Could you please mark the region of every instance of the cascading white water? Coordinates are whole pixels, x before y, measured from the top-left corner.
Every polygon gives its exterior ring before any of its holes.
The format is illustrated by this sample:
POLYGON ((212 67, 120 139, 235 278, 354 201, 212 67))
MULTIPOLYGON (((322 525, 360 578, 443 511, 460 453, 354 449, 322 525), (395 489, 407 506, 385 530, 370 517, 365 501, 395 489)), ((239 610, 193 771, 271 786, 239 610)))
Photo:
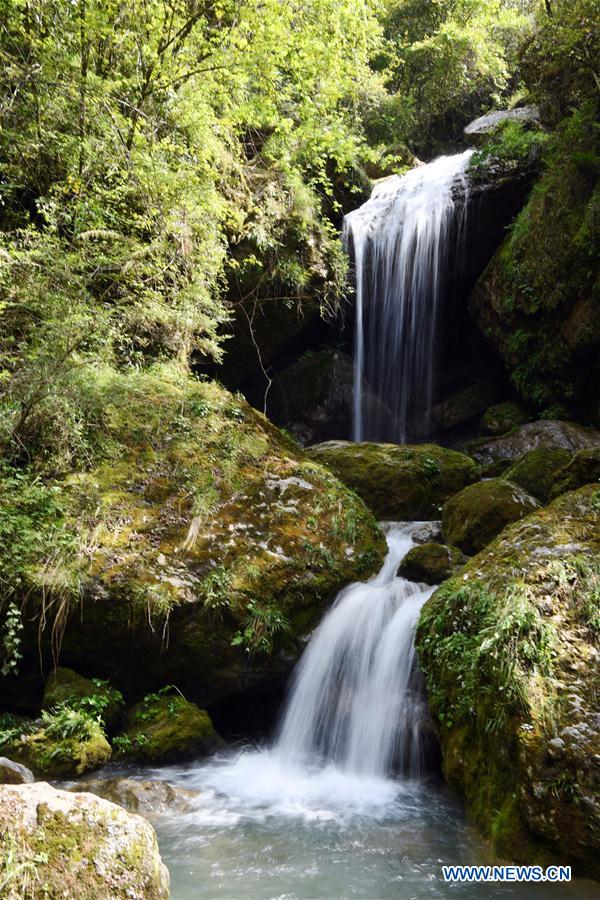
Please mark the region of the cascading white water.
POLYGON ((353 584, 342 592, 313 635, 294 676, 293 687, 275 748, 282 758, 296 764, 310 763, 320 759, 331 760, 347 771, 385 777, 396 769, 412 777, 422 774, 425 709, 415 678, 414 630, 420 609, 433 590, 395 576, 399 562, 412 546, 412 535, 415 525, 388 525, 387 532, 388 554, 380 572, 368 582, 353 584))
POLYGON ((363 206, 347 215, 344 221, 344 242, 354 258, 356 285, 355 316, 353 439, 406 441, 411 418, 418 419, 422 431, 426 429, 432 398, 440 301, 445 266, 452 257, 449 241, 451 230, 458 244, 463 230, 467 190, 466 171, 472 150, 439 159, 414 169, 403 176, 394 176, 376 185, 370 198, 363 206), (452 190, 461 183, 461 207, 456 210, 452 190), (379 402, 366 404, 363 394, 365 383, 379 402))

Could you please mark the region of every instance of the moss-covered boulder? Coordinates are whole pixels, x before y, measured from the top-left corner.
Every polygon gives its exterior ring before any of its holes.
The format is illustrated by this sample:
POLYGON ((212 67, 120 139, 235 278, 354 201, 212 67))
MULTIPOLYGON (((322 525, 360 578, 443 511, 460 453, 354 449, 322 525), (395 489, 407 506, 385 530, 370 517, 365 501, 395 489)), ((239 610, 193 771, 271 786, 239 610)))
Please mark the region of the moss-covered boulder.
POLYGON ((488 434, 496 436, 501 435, 514 430, 528 421, 529 416, 525 408, 518 403, 510 401, 507 401, 489 406, 482 418, 482 423, 483 428, 488 434))
POLYGON ((79 710, 62 707, 48 712, 43 712, 40 720, 4 722, 0 735, 0 751, 32 770, 35 775, 56 778, 79 776, 108 762, 111 756, 111 747, 98 720, 79 710))
POLYGON ((458 548, 438 543, 425 543, 412 548, 401 562, 398 571, 399 575, 411 581, 424 583, 432 585, 439 584, 460 570, 467 563, 467 558, 458 548))
POLYGON ((477 553, 499 534, 505 526, 524 517, 538 507, 537 501, 520 487, 501 478, 483 481, 469 486, 446 502, 442 511, 442 525, 444 535, 447 541, 469 554, 477 553))
MULTIPOLYGON (((303 647, 303 638, 341 587, 376 572, 386 553, 385 541, 371 513, 357 496, 239 396, 234 396, 213 382, 191 379, 169 369, 151 375, 110 375, 110 402, 104 410, 94 465, 53 484, 53 536, 60 530, 60 566, 49 567, 46 556, 28 568, 26 625, 22 635, 22 671, 38 671, 38 621, 46 622, 41 643, 48 669, 52 668, 52 634, 61 636, 60 665, 93 673, 135 699, 170 682, 203 706, 260 683, 283 684, 303 647), (53 633, 55 613, 61 616, 53 633)), ((19 685, 7 685, 0 702, 10 705, 19 685)))
POLYGON ((50 710, 59 706, 66 705, 74 709, 82 709, 99 716, 108 730, 113 730, 117 725, 123 710, 124 703, 122 695, 106 682, 99 679, 88 679, 65 667, 58 667, 50 672, 45 686, 42 704, 43 709, 50 710))
POLYGON ((200 709, 177 693, 170 692, 151 694, 127 712, 127 728, 112 742, 119 755, 154 763, 175 761, 209 754, 223 745, 223 741, 217 733, 207 712, 200 709))
POLYGON ((600 446, 582 449, 561 469, 555 474, 554 483, 551 490, 551 495, 555 497, 567 491, 574 490, 587 484, 600 481, 600 446))
POLYGON ((432 418, 437 427, 443 431, 452 429, 478 418, 498 395, 498 388, 492 383, 481 381, 477 381, 452 394, 442 401, 434 405, 432 411, 432 418))
POLYGON ((531 450, 541 448, 565 450, 574 453, 584 448, 600 446, 600 431, 578 425, 574 423, 555 420, 544 420, 525 424, 512 433, 495 438, 475 440, 467 445, 467 450, 477 461, 483 465, 502 459, 515 461, 531 450))
POLYGON ((482 479, 495 478, 499 477, 505 473, 510 468, 514 461, 507 459, 498 459, 481 466, 480 471, 481 477, 482 479))
POLYGON ((571 460, 572 454, 565 450, 540 447, 525 454, 504 473, 504 478, 518 485, 543 503, 548 502, 558 472, 571 460))
POLYGON ((469 457, 461 453, 431 444, 415 445, 400 445, 380 443, 355 443, 347 441, 329 441, 309 448, 310 457, 326 465, 346 484, 358 493, 377 517, 385 519, 410 520, 436 518, 442 502, 478 478, 478 467, 469 457))
POLYGON ((21 900, 26 897, 78 897, 84 900, 166 900, 169 896, 169 874, 161 860, 155 833, 146 820, 92 794, 62 791, 42 782, 30 785, 0 787, 0 883, 4 900, 21 900))
POLYGON ((511 526, 461 571, 437 590, 423 608, 417 632, 417 648, 427 684, 430 706, 441 743, 444 773, 451 784, 464 795, 470 817, 493 842, 499 855, 521 862, 570 862, 578 873, 600 877, 600 707, 597 687, 600 675, 600 487, 593 484, 566 494, 511 526))

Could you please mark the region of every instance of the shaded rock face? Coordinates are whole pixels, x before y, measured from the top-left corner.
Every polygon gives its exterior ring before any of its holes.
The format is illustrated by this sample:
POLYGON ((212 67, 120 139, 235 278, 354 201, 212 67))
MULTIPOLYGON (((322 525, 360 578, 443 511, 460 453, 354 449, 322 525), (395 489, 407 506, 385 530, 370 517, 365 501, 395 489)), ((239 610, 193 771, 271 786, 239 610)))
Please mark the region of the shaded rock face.
POLYGON ((10 875, 1 895, 8 900, 19 900, 30 895, 31 884, 44 885, 44 896, 95 898, 99 900, 166 900, 169 896, 169 874, 160 857, 155 833, 149 823, 140 816, 130 814, 119 806, 87 793, 73 793, 57 790, 42 782, 30 785, 0 787, 0 878, 6 873, 10 875))
POLYGON ((481 116, 471 122, 465 127, 463 132, 466 139, 472 143, 481 143, 503 123, 508 122, 515 122, 536 128, 540 128, 540 113, 536 106, 525 106, 511 110, 499 110, 481 116))
POLYGON ((478 468, 473 460, 463 454, 434 445, 406 445, 329 441, 308 449, 312 458, 326 464, 346 484, 358 493, 378 518, 398 520, 411 520, 435 518, 442 502, 478 477, 478 468))
MULTIPOLYGON (((94 534, 94 551, 76 574, 82 586, 81 604, 74 598, 63 632, 60 663, 79 672, 107 679, 134 700, 167 684, 177 684, 187 697, 204 707, 250 687, 284 683, 303 647, 302 638, 319 619, 325 606, 345 584, 374 573, 385 556, 386 543, 373 517, 358 497, 242 399, 213 383, 199 380, 183 387, 167 381, 160 398, 141 397, 139 406, 131 404, 118 434, 126 444, 121 459, 72 476, 68 481, 65 516, 70 528, 94 534)), ((32 623, 24 633, 22 671, 39 672, 37 621, 41 606, 34 573, 27 618, 32 623)), ((50 622, 44 647, 47 668, 51 669, 50 622)), ((8 707, 15 689, 1 699, 8 707)))
POLYGON ((476 419, 488 408, 490 403, 497 397, 498 387, 492 383, 482 381, 478 381, 457 392, 433 407, 432 414, 433 420, 440 430, 444 431, 452 429, 476 419))
POLYGON ((600 671, 600 487, 592 485, 568 493, 509 527, 455 577, 441 586, 424 606, 417 631, 417 647, 428 690, 430 706, 441 743, 445 776, 466 797, 467 811, 502 856, 519 862, 570 863, 578 874, 600 876, 600 709, 597 688, 600 671))
POLYGON ((553 420, 544 420, 525 424, 512 433, 489 440, 478 440, 467 445, 468 452, 480 463, 485 464, 501 459, 517 460, 527 452, 541 447, 553 450, 564 450, 574 453, 583 448, 600 446, 600 432, 569 422, 553 420))
POLYGON ((537 508, 538 504, 536 500, 517 485, 500 478, 496 478, 468 486, 462 491, 449 499, 444 505, 442 513, 442 524, 444 537, 467 554, 477 553, 499 534, 506 525, 523 518, 537 508))
POLYGON ((484 413, 481 423, 483 428, 486 433, 496 436, 501 435, 514 429, 526 423, 529 418, 527 411, 520 404, 510 401, 491 405, 484 413))
MULTIPOLYGON (((273 422, 288 429, 304 446, 334 438, 350 438, 352 427, 354 384, 354 365, 350 356, 340 350, 324 350, 305 354, 301 359, 275 376, 267 401, 267 414, 273 422)), ((365 406, 380 409, 383 415, 391 416, 391 412, 385 408, 365 384, 363 390, 363 402, 365 406)))
POLYGON ((559 448, 553 449, 546 447, 540 447, 526 453, 503 474, 506 479, 518 485, 534 497, 544 503, 549 500, 556 477, 560 470, 569 463, 572 457, 571 452, 559 448))
POLYGON ((458 548, 437 543, 425 543, 411 549, 401 562, 398 571, 398 575, 415 582, 433 585, 439 584, 460 570, 467 563, 467 558, 458 548))
POLYGON ((561 469, 556 473, 551 491, 551 495, 555 497, 567 491, 571 491, 590 483, 600 481, 600 446, 584 448, 577 452, 573 458, 561 469))

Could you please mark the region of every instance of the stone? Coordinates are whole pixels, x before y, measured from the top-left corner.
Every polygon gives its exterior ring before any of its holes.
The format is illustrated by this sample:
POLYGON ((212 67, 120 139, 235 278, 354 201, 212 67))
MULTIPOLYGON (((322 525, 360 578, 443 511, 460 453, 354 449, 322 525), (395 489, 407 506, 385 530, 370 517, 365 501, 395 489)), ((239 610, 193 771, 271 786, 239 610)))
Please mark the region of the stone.
POLYGON ((506 122, 517 122, 535 128, 540 128, 540 117, 539 110, 534 106, 525 106, 511 110, 497 110, 479 117, 468 124, 463 131, 465 138, 472 143, 479 144, 486 140, 500 125, 506 122))
POLYGON ((583 448, 600 446, 600 432, 574 423, 555 420, 543 420, 525 424, 510 434, 494 438, 475 441, 466 445, 467 450, 480 464, 486 464, 499 459, 508 459, 515 461, 529 451, 540 447, 554 450, 559 449, 574 453, 583 448))
POLYGON ((398 571, 398 575, 411 581, 433 585, 439 584, 460 570, 468 562, 467 558, 458 548, 438 543, 425 543, 411 549, 401 562, 398 571))
POLYGON ((551 490, 551 495, 555 497, 564 492, 574 490, 587 484, 600 481, 600 446, 595 446, 578 451, 572 459, 561 469, 555 474, 554 483, 551 490))
POLYGON ((501 535, 435 592, 422 609, 415 641, 442 753, 444 773, 451 786, 464 797, 469 816, 491 842, 497 855, 513 862, 572 865, 576 875, 600 878, 600 702, 597 687, 600 677, 600 515, 600 486, 591 484, 567 493, 504 529, 501 535))
POLYGON ((497 397, 498 389, 494 384, 483 381, 477 381, 460 390, 441 402, 435 404, 432 410, 432 416, 435 423, 441 430, 448 430, 467 423, 479 417, 489 406, 492 401, 497 397))
POLYGON ((135 705, 127 714, 127 726, 123 733, 115 739, 114 745, 120 755, 152 763, 177 761, 207 755, 224 745, 223 741, 215 730, 208 714, 176 693, 148 695, 143 701, 135 705))
POLYGON ((548 502, 558 472, 571 460, 572 455, 568 450, 540 447, 526 453, 503 474, 505 478, 520 486, 530 494, 543 503, 548 502))
POLYGON ((34 782, 35 778, 30 769, 23 765, 13 761, 5 757, 0 757, 0 784, 25 784, 34 782))
POLYGON ((127 777, 113 777, 115 778, 83 780, 71 786, 69 790, 94 794, 120 806, 131 812, 139 814, 151 819, 169 813, 190 811, 195 800, 200 796, 199 792, 187 789, 159 780, 139 780, 127 777))
POLYGON ((478 477, 478 468, 472 459, 461 453, 431 444, 413 445, 400 445, 380 443, 355 443, 347 441, 330 441, 308 448, 311 458, 327 465, 344 483, 357 492, 378 518, 394 520, 412 520, 436 518, 442 502, 478 477))
POLYGON ((481 466, 480 472, 482 479, 496 478, 501 476, 510 468, 513 463, 513 461, 509 459, 503 459, 501 458, 481 466))
POLYGON ((445 502, 442 512, 442 521, 443 533, 446 540, 468 554, 478 553, 500 533, 505 526, 526 516, 538 507, 538 502, 530 495, 517 485, 500 478, 483 481, 469 486, 445 502))
POLYGON ((0 787, 0 878, 8 871, 9 879, 4 882, 2 895, 5 900, 18 900, 31 895, 31 885, 41 885, 39 896, 93 898, 97 900, 166 900, 169 896, 169 874, 161 859, 155 833, 146 820, 92 794, 57 790, 44 782, 25 785, 0 787))
POLYGON ((412 532, 412 539, 416 544, 433 543, 441 543, 443 539, 442 536, 442 525, 441 521, 432 521, 421 524, 416 530, 412 532))

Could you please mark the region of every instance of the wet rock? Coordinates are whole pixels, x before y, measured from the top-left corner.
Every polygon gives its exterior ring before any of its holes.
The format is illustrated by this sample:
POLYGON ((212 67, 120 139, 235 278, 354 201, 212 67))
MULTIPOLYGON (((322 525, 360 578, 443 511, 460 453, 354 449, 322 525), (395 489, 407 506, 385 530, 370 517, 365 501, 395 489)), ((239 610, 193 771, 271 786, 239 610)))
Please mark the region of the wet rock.
POLYGON ((543 503, 548 502, 558 472, 571 460, 572 454, 565 450, 540 447, 525 454, 503 474, 506 479, 518 485, 543 503))
POLYGON ((467 558, 458 548, 438 543, 424 543, 410 550, 399 565, 398 575, 411 581, 433 585, 439 584, 460 570, 468 562, 467 558))
POLYGON ((110 730, 114 729, 118 723, 123 709, 123 699, 121 695, 112 689, 108 683, 97 680, 89 679, 79 675, 71 669, 63 667, 58 667, 49 674, 44 691, 42 708, 48 710, 63 704, 76 708, 86 709, 100 716, 105 726, 110 730))
POLYGON ((529 416, 525 408, 518 403, 507 401, 490 406, 483 415, 482 420, 483 429, 490 435, 498 436, 514 430, 528 421, 529 416))
POLYGON ((500 478, 496 478, 468 486, 445 503, 442 512, 442 521, 443 533, 447 541, 469 554, 477 553, 498 535, 506 525, 523 518, 537 508, 539 504, 534 498, 517 485, 500 478))
POLYGON ((34 782, 34 776, 30 769, 23 765, 13 761, 5 757, 0 757, 0 784, 25 784, 34 782))
POLYGON ((409 520, 434 518, 444 500, 478 478, 478 468, 472 459, 461 453, 431 444, 407 445, 331 441, 308 448, 311 457, 327 465, 346 484, 358 493, 380 519, 409 520))
POLYGON ((510 468, 514 461, 507 459, 498 459, 484 465, 482 465, 480 471, 482 479, 496 478, 501 476, 510 468))
POLYGON ((573 865, 576 874, 600 877, 600 708, 597 687, 600 676, 600 612, 598 587, 600 582, 600 486, 590 485, 565 494, 505 529, 499 537, 435 592, 423 609, 417 631, 417 647, 443 757, 443 769, 449 783, 463 794, 470 817, 492 842, 498 855, 521 863, 561 863, 573 865))
POLYGON ((441 521, 432 521, 420 525, 412 534, 412 539, 416 544, 435 543, 442 543, 442 525, 441 521))
POLYGON ((528 125, 534 128, 540 128, 540 117, 539 110, 534 106, 525 106, 511 110, 499 110, 483 115, 469 123, 464 129, 464 137, 472 143, 478 144, 484 142, 488 136, 494 132, 501 124, 510 121, 528 125))
POLYGON ((125 777, 117 777, 108 779, 97 779, 80 781, 68 789, 79 792, 84 791, 103 798, 124 808, 130 812, 137 813, 151 819, 167 813, 184 812, 189 811, 195 798, 199 797, 199 792, 172 785, 167 782, 158 780, 141 780, 125 777))
POLYGON ((166 900, 169 896, 169 874, 161 860, 155 833, 145 818, 127 812, 119 806, 87 793, 73 793, 55 789, 43 782, 30 785, 0 787, 0 872, 10 871, 10 878, 4 881, 2 896, 8 900, 16 900, 33 895, 31 885, 40 885, 39 896, 93 898, 97 900, 115 900, 128 898, 142 900, 166 900))
POLYGON ((176 693, 150 694, 127 713, 127 728, 113 742, 116 750, 122 756, 153 763, 174 761, 208 755, 223 745, 223 741, 215 730, 208 714, 176 693))
POLYGON ((501 459, 509 459, 515 461, 529 451, 541 447, 551 449, 560 449, 574 453, 586 447, 600 446, 600 432, 574 423, 555 420, 544 420, 525 424, 510 434, 487 440, 480 440, 468 443, 467 449, 478 462, 485 464, 501 459))

